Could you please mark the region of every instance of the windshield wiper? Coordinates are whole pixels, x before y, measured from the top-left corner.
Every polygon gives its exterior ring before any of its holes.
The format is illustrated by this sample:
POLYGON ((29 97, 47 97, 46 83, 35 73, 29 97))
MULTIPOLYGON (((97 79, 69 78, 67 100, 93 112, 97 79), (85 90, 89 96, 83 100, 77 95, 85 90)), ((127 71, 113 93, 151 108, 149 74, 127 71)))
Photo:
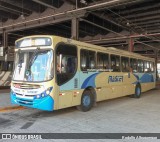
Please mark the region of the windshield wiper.
POLYGON ((31 72, 30 68, 34 61, 36 60, 37 56, 36 56, 40 49, 41 48, 37 47, 32 56, 29 62, 28 67, 26 71, 26 76, 29 76, 31 72))
MULTIPOLYGON (((19 59, 18 66, 20 68, 22 68, 22 63, 24 62, 23 58, 25 57, 23 56, 19 59)), ((20 48, 18 51, 19 56, 19 58, 21 53, 22 53, 20 48)))
POLYGON ((37 49, 34 52, 29 62, 29 66, 35 61, 36 58, 38 57, 36 55, 37 55, 37 53, 39 52, 40 48, 37 47, 37 49), (36 56, 36 57, 35 56, 36 56))

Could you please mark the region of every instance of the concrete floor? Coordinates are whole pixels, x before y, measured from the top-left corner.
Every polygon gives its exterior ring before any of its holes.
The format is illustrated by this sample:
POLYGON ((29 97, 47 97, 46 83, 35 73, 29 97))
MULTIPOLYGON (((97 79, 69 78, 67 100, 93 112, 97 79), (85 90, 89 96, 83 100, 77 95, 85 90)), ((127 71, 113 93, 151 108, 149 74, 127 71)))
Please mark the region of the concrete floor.
MULTIPOLYGON (((3 133, 160 133, 160 89, 155 89, 142 94, 141 99, 137 99, 128 97, 124 97, 112 100, 105 101, 97 103, 97 106, 92 109, 91 111, 87 112, 80 112, 74 107, 56 111, 52 112, 46 112, 28 108, 21 110, 15 110, 3 112, 0 112, 0 132, 3 133)), ((4 99, 5 94, 7 99, 9 95, 8 93, 2 94, 4 99)))

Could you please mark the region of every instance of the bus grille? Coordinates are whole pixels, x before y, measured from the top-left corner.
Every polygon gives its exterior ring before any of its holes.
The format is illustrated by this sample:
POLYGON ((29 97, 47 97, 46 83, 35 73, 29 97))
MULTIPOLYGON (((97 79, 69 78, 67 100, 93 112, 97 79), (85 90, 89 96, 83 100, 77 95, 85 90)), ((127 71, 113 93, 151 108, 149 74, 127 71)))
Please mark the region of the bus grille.
POLYGON ((15 94, 18 96, 23 96, 32 98, 33 97, 37 95, 25 95, 17 93, 15 94))
POLYGON ((24 84, 14 83, 13 86, 20 89, 36 89, 40 88, 40 85, 28 84, 24 84))
POLYGON ((18 98, 17 97, 17 101, 19 104, 26 105, 33 105, 33 100, 26 100, 18 98))
POLYGON ((24 96, 22 94, 16 93, 17 96, 24 96))

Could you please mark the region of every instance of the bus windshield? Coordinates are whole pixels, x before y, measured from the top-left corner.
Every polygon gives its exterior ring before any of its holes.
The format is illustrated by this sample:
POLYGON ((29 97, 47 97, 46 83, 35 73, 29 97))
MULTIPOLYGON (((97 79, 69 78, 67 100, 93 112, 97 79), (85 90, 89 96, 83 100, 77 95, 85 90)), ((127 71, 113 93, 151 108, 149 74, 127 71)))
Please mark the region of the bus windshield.
POLYGON ((53 78, 53 54, 52 50, 36 50, 32 51, 25 51, 17 52, 16 55, 15 64, 15 68, 13 76, 13 80, 20 81, 37 82, 49 80, 53 78))

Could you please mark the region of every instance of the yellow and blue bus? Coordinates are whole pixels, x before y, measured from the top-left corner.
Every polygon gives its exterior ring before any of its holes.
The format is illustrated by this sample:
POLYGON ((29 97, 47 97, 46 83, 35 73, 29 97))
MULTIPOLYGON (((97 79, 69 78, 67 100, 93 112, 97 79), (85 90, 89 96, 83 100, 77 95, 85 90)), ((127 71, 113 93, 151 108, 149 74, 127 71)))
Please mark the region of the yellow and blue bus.
POLYGON ((129 95, 133 95, 135 98, 139 98, 142 92, 155 88, 155 83, 156 79, 154 65, 155 67, 155 62, 153 58, 144 57, 138 54, 125 51, 110 47, 106 48, 81 42, 57 36, 39 35, 36 36, 30 36, 19 39, 15 43, 15 64, 13 76, 11 84, 11 92, 10 94, 12 103, 32 108, 49 111, 70 107, 74 106, 83 111, 88 111, 93 107, 95 103, 101 101, 129 95))

